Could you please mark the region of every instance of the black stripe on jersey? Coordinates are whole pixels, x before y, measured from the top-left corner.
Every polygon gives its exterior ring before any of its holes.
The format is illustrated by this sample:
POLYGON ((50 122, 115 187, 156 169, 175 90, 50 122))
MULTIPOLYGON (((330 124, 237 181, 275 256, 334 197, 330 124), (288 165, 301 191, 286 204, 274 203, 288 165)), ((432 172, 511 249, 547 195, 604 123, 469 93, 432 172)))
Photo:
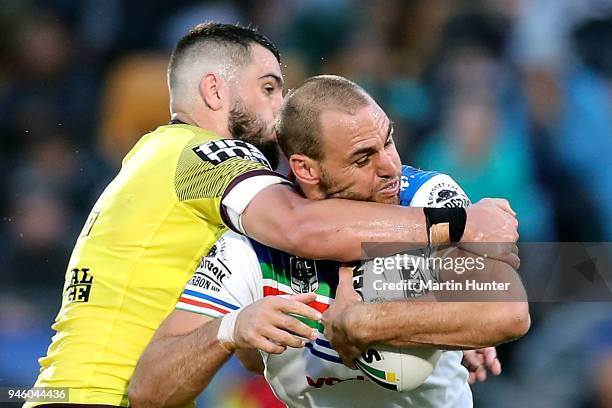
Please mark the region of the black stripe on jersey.
POLYGON ((280 174, 270 170, 261 169, 257 169, 246 172, 239 175, 232 180, 226 188, 221 198, 221 202, 220 209, 221 217, 226 226, 227 226, 235 232, 242 235, 242 233, 231 222, 226 208, 223 204, 223 201, 232 189, 242 182, 252 177, 267 175, 276 177, 288 180, 288 179, 280 174))

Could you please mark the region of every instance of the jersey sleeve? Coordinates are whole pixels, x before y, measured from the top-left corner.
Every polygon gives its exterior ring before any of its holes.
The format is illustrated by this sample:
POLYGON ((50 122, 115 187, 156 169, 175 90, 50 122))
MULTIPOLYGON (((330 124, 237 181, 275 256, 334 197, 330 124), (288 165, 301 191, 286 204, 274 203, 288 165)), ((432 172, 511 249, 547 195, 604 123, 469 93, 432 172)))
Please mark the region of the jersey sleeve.
POLYGON ((471 206, 471 201, 456 181, 446 174, 437 174, 422 185, 416 192, 411 202, 411 206, 442 208, 456 208, 471 206))
POLYGON ((175 175, 175 188, 178 200, 188 206, 200 217, 215 225, 225 225, 235 231, 244 233, 241 223, 241 217, 244 210, 255 196, 266 187, 274 184, 285 183, 291 185, 290 181, 273 171, 265 157, 259 150, 247 142, 231 139, 220 139, 201 144, 187 145, 179 157, 175 175))
POLYGON ((400 196, 400 201, 401 205, 416 207, 451 208, 467 207, 472 203, 464 191, 455 180, 445 174, 432 171, 426 171, 404 166, 401 177, 400 196))
POLYGON ((194 274, 185 287, 175 308, 201 314, 216 318, 252 303, 259 299, 261 274, 255 252, 247 238, 229 230, 215 243, 207 255, 203 257, 194 274))

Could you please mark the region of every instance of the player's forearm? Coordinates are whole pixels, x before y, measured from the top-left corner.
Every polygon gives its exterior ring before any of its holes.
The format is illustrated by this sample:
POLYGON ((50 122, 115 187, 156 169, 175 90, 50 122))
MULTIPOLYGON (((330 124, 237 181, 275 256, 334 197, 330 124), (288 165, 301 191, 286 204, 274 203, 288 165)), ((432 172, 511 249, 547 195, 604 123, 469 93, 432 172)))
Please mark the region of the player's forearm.
POLYGON ((220 319, 215 319, 186 335, 166 338, 154 339, 147 348, 139 360, 128 390, 128 396, 132 407, 180 407, 185 405, 196 398, 208 384, 218 370, 227 360, 231 354, 221 346, 217 339, 217 335, 220 319))
POLYGON ((399 301, 370 305, 365 305, 360 332, 355 334, 361 337, 360 343, 367 345, 382 344, 399 347, 433 347, 443 349, 474 349, 491 346, 516 339, 525 333, 529 326, 529 317, 526 304, 518 302, 430 302, 399 301))
MULTIPOLYGON (((300 227, 294 230, 298 232, 295 239, 298 243, 296 247, 303 257, 319 259, 333 259, 341 261, 350 261, 364 257, 363 250, 363 243, 385 243, 402 242, 402 249, 406 249, 423 247, 428 241, 425 218, 422 208, 415 208, 395 206, 345 200, 326 200, 324 201, 312 201, 299 212, 297 223, 300 227)), ((379 256, 391 255, 399 249, 388 245, 379 247, 381 252, 375 255, 379 256)))
MULTIPOLYGON (((402 301, 369 305, 364 305, 365 314, 362 318, 364 325, 363 335, 365 344, 381 343, 396 346, 433 346, 444 349, 471 349, 492 346, 521 337, 529 329, 530 321, 526 294, 520 278, 514 269, 506 263, 497 260, 480 258, 484 265, 484 270, 466 271, 459 275, 450 270, 440 272, 446 279, 462 284, 460 290, 439 291, 435 295, 436 301, 402 301), (466 281, 507 283, 502 291, 467 291, 466 281)), ((474 255, 462 250, 456 250, 452 257, 465 259, 474 255)))
POLYGON ((382 255, 388 255, 412 247, 422 247, 428 240, 423 209, 337 199, 321 200, 306 200, 284 186, 272 186, 257 196, 249 205, 243 215, 243 225, 248 235, 265 244, 305 258, 314 259, 331 259, 341 261, 350 261, 362 258, 362 244, 369 242, 401 242, 402 246, 395 249, 384 245, 382 255), (272 190, 278 195, 271 195, 272 190))

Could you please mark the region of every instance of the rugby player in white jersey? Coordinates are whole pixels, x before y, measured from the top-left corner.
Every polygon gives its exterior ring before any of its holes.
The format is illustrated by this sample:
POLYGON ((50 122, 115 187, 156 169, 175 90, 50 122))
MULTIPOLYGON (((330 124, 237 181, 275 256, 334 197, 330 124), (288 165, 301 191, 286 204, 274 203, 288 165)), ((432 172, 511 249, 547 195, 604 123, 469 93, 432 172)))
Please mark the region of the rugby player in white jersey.
MULTIPOLYGON (((256 369, 262 363, 266 378, 277 396, 290 407, 471 407, 472 403, 467 370, 461 365, 462 351, 444 351, 433 372, 422 386, 410 392, 390 392, 369 381, 351 362, 356 356, 372 344, 430 347, 452 350, 485 348, 523 336, 530 326, 527 302, 422 302, 404 301, 365 305, 352 287, 352 271, 332 262, 304 260, 265 246, 233 232, 226 232, 202 261, 183 293, 175 309, 160 327, 139 361, 128 391, 131 406, 183 406, 191 403, 206 386, 223 363, 235 352, 249 366, 256 369), (308 264, 306 277, 298 265, 308 264), (211 324, 220 318, 221 324, 211 324)), ((469 201, 462 189, 448 176, 434 172, 425 172, 401 165, 392 137, 393 125, 371 97, 357 85, 340 77, 323 76, 310 79, 287 98, 281 111, 278 130, 279 143, 289 158, 292 171, 303 194, 312 200, 335 197, 402 205, 437 206, 468 205, 469 201)), ((474 353, 469 356, 473 375, 482 375, 482 358, 474 353)), ((493 372, 499 371, 499 364, 490 348, 485 360, 493 372)), ((499 263, 508 274, 515 275, 513 267, 488 258, 487 264, 499 263)))

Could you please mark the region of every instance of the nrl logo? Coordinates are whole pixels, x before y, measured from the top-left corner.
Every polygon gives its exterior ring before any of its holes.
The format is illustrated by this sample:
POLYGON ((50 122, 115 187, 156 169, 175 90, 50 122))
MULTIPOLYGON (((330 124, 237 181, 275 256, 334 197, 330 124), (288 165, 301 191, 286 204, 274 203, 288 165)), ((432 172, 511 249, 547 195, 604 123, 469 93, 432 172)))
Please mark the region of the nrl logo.
POLYGON ((291 287, 294 292, 299 294, 302 293, 314 292, 318 287, 318 281, 316 265, 315 261, 293 256, 290 259, 290 267, 291 287))

